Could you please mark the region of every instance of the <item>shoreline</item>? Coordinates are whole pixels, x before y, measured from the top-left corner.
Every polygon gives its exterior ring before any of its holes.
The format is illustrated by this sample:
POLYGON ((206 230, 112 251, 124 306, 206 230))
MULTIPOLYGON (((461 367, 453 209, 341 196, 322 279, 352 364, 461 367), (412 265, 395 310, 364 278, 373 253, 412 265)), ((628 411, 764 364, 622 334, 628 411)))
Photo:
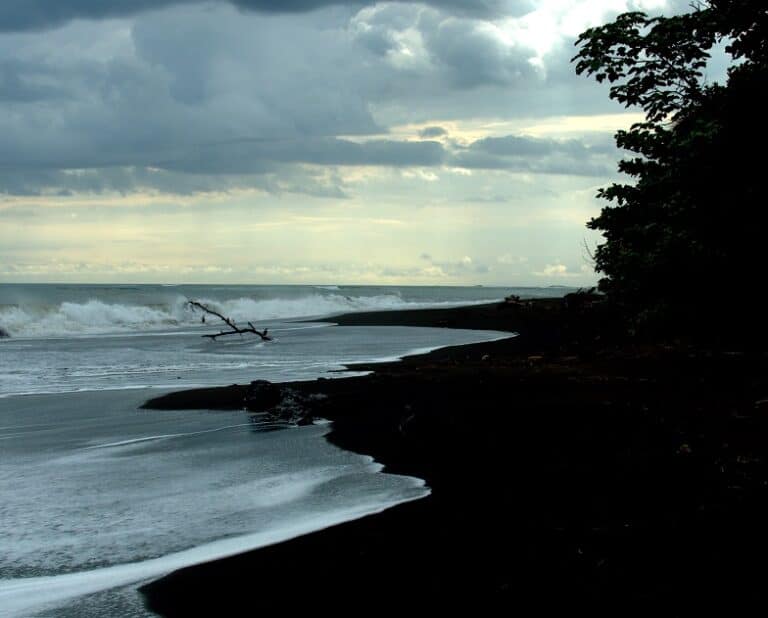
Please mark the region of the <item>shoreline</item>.
MULTIPOLYGON (((257 594, 260 607, 303 608, 314 602, 344 612, 367 606, 399 607, 407 598, 431 608, 447 608, 456 603, 518 607, 523 599, 536 601, 540 608, 579 607, 630 614, 661 607, 673 614, 764 598, 760 558, 768 549, 768 540, 760 522, 768 515, 768 470, 760 453, 768 439, 768 415, 755 415, 755 405, 768 395, 766 356, 665 344, 638 344, 604 337, 611 325, 600 309, 565 310, 560 299, 534 301, 528 308, 492 305, 345 315, 328 320, 340 325, 419 325, 519 332, 518 337, 440 349, 394 362, 349 366, 348 371, 372 371, 366 376, 287 383, 300 392, 325 394, 315 413, 334 422, 328 438, 336 446, 374 457, 387 471, 425 479, 433 494, 375 515, 220 561, 183 569, 142 587, 148 606, 165 616, 188 615, 193 611, 232 612, 257 594)), ((175 392, 144 404, 159 409, 242 407, 245 386, 175 392)))

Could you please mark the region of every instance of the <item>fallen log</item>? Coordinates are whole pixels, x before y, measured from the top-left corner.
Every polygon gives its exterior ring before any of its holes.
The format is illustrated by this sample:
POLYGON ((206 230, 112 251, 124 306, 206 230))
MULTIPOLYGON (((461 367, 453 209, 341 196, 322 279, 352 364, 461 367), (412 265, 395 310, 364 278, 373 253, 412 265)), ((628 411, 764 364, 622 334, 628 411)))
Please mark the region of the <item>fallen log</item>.
MULTIPOLYGON (((231 330, 221 332, 214 334, 205 334, 201 336, 215 341, 218 337, 237 334, 241 335, 248 333, 258 335, 264 341, 273 341, 272 337, 268 335, 268 329, 265 327, 263 331, 259 331, 249 320, 247 328, 241 328, 233 320, 197 301, 188 299, 186 304, 193 309, 199 309, 206 314, 212 315, 223 321, 231 330)), ((203 323, 206 319, 203 315, 203 323)))

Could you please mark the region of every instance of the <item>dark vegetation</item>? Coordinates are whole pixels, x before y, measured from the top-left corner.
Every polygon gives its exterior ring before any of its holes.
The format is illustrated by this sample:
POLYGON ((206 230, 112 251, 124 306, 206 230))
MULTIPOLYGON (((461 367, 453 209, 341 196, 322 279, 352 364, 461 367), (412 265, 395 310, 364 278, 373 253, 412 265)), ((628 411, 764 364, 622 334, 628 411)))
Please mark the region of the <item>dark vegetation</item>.
POLYGON ((611 83, 610 97, 629 107, 640 107, 646 114, 646 121, 616 134, 616 144, 630 154, 618 167, 634 181, 627 184, 616 183, 600 191, 599 196, 611 202, 588 226, 604 233, 605 241, 594 254, 596 269, 605 275, 599 287, 639 330, 656 334, 697 335, 715 327, 713 321, 728 316, 737 318, 729 326, 735 336, 765 338, 764 307, 758 302, 731 300, 730 290, 747 293, 764 281, 766 188, 764 179, 765 153, 768 135, 764 118, 768 103, 768 8, 763 0, 708 0, 681 16, 650 18, 639 12, 623 14, 612 23, 585 31, 577 41, 576 71, 611 83), (707 63, 711 51, 720 45, 732 59, 725 85, 707 81, 707 63))

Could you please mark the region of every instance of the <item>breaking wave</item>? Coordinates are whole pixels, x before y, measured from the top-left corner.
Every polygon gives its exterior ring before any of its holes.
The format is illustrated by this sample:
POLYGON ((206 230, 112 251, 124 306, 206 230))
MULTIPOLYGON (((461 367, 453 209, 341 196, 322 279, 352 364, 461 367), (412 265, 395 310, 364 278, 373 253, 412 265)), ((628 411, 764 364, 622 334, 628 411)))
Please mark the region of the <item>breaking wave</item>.
MULTIPOLYGON (((129 332, 136 331, 172 331, 179 328, 199 325, 201 313, 187 308, 185 296, 178 296, 169 302, 151 305, 112 303, 93 298, 84 302, 63 302, 53 306, 23 305, 0 306, 0 325, 13 337, 55 336, 129 332)), ((237 321, 258 321, 293 318, 326 316, 338 313, 375 310, 422 308, 457 304, 444 302, 433 303, 404 301, 398 294, 385 294, 370 296, 352 296, 330 293, 311 293, 297 298, 277 298, 255 299, 244 297, 226 300, 199 298, 197 300, 237 321)))

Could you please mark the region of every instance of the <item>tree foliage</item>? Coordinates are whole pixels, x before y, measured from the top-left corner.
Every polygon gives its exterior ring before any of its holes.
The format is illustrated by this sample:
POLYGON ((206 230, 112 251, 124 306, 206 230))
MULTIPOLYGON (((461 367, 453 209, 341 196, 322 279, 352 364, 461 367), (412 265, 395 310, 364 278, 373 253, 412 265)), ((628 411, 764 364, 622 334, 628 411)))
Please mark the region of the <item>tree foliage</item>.
MULTIPOLYGON (((577 39, 576 71, 610 83, 610 97, 628 107, 639 107, 645 112, 646 120, 616 134, 616 144, 630 155, 619 163, 619 170, 634 180, 600 189, 598 196, 610 202, 587 226, 602 232, 605 240, 595 251, 596 269, 604 274, 600 289, 641 322, 657 323, 662 319, 674 328, 710 320, 710 290, 749 292, 762 283, 765 257, 762 216, 766 203, 765 183, 766 113, 768 109, 768 4, 763 0, 711 0, 694 7, 690 13, 669 17, 650 17, 640 12, 625 13, 609 24, 587 30, 577 39), (731 59, 725 84, 711 83, 706 76, 707 63, 715 47, 723 47, 731 59)), ((762 312, 751 311, 749 322, 762 321, 762 312)))

